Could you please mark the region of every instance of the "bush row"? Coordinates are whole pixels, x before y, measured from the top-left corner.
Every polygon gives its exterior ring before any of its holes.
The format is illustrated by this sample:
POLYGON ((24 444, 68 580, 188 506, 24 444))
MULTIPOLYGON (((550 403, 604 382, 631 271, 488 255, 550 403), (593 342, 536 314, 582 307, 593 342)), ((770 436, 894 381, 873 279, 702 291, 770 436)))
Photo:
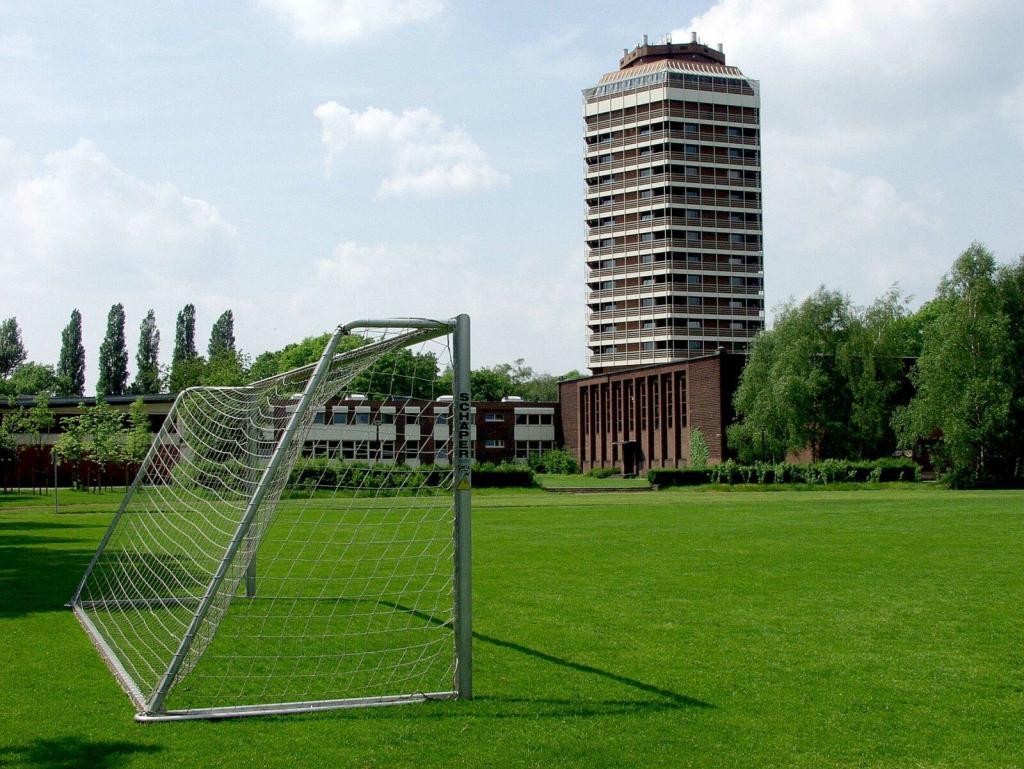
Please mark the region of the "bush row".
POLYGON ((714 466, 697 468, 661 469, 651 469, 648 473, 649 482, 660 487, 711 484, 781 484, 785 483, 810 484, 825 484, 841 482, 873 482, 920 481, 920 468, 910 459, 883 459, 871 461, 848 461, 831 459, 812 464, 760 463, 752 465, 741 465, 731 460, 714 466))

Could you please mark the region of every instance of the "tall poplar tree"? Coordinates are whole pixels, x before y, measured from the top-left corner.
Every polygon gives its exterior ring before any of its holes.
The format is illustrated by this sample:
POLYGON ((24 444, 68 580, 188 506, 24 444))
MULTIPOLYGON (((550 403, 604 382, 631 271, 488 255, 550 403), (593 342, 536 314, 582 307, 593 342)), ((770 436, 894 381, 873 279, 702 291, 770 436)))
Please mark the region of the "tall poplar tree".
POLYGON ((14 316, 0 322, 0 378, 7 378, 26 360, 27 354, 21 338, 21 331, 14 316))
POLYGON ((127 363, 128 357, 125 340, 125 317, 123 305, 119 303, 112 306, 108 314, 106 334, 99 353, 99 378, 96 391, 101 395, 122 395, 126 393, 128 377, 127 363))
POLYGON ((131 386, 132 393, 140 395, 158 393, 161 388, 159 365, 159 353, 160 333, 157 327, 154 310, 150 308, 140 325, 140 333, 136 359, 137 370, 135 379, 131 386))
POLYGON ((213 325, 208 347, 208 358, 212 360, 225 354, 235 352, 235 345, 233 312, 229 309, 219 316, 213 325))
POLYGON ((72 396, 84 396, 85 374, 85 351, 82 340, 82 317, 80 311, 76 308, 72 311, 68 325, 63 330, 61 336, 61 350, 56 374, 60 380, 61 395, 72 396))
POLYGON ((177 316, 175 335, 175 344, 172 359, 172 365, 169 384, 172 392, 178 392, 187 387, 200 383, 202 376, 203 361, 198 354, 195 343, 195 333, 196 313, 194 305, 190 303, 184 306, 177 316))

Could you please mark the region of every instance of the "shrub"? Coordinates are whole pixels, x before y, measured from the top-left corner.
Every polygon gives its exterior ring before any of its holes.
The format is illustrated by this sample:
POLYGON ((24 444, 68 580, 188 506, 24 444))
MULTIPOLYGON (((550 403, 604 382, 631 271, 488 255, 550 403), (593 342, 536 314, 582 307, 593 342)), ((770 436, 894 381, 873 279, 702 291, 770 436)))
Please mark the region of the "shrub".
POLYGON ((690 464, 692 467, 699 468, 707 467, 710 457, 710 451, 703 433, 699 428, 693 427, 690 431, 690 464))
POLYGON ((532 487, 536 483, 533 470, 528 465, 504 463, 497 466, 491 463, 484 463, 474 467, 472 478, 473 487, 478 488, 525 487, 532 487))
POLYGON ((529 467, 536 473, 569 474, 576 474, 580 472, 579 464, 572 453, 563 447, 549 450, 539 455, 535 454, 530 456, 528 460, 529 467))
POLYGON ((620 472, 619 468, 609 467, 604 467, 600 468, 593 468, 585 475, 595 478, 607 478, 619 474, 620 472))

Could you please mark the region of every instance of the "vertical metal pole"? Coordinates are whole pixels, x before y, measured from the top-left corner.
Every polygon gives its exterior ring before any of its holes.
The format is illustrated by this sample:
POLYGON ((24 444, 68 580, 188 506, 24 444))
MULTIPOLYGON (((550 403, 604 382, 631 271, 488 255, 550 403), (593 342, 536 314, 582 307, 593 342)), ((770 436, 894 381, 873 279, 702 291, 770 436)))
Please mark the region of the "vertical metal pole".
MULTIPOLYGON (((257 589, 257 574, 256 555, 257 543, 254 535, 251 531, 247 533, 243 552, 248 561, 245 577, 245 594, 247 598, 255 598, 257 589)), ((255 404, 250 410, 249 418, 246 427, 246 449, 251 457, 255 457, 258 449, 258 442, 256 436, 256 432, 259 427, 258 414, 258 409, 255 404)))
POLYGON ((470 385, 470 318, 464 314, 455 318, 453 353, 455 424, 454 470, 455 544, 455 603, 456 693, 462 699, 472 699, 472 621, 471 598, 471 472, 473 459, 472 442, 473 421, 470 385))

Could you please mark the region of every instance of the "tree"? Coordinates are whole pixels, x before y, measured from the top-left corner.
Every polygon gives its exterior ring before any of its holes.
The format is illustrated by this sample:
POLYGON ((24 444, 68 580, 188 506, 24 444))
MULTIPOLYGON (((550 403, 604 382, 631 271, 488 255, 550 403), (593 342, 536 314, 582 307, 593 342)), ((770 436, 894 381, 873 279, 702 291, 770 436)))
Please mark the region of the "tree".
POLYGON ((56 422, 55 415, 49 407, 47 394, 39 394, 34 405, 28 411, 23 423, 32 438, 35 450, 35 475, 42 478, 42 482, 38 484, 41 490, 49 487, 49 479, 48 464, 43 464, 43 455, 44 435, 48 435, 52 430, 56 422))
POLYGON ((734 398, 734 404, 740 421, 729 428, 729 443, 737 448, 742 460, 761 459, 782 460, 787 453, 810 448, 816 457, 843 456, 847 451, 845 423, 849 413, 849 393, 838 377, 836 353, 850 326, 851 306, 846 296, 821 288, 799 305, 790 303, 781 308, 773 328, 758 335, 751 346, 749 357, 734 398))
POLYGON ((206 360, 198 356, 193 358, 180 360, 172 366, 168 382, 170 392, 175 393, 180 392, 190 387, 199 386, 205 383, 204 379, 206 368, 206 360))
POLYGON ((930 441, 935 467, 948 473, 954 485, 967 486, 991 483, 1006 476, 1008 469, 998 449, 1010 439, 1010 415, 1014 392, 1010 323, 1004 311, 995 277, 996 269, 993 255, 980 243, 973 243, 957 260, 938 288, 938 316, 924 328, 922 353, 910 376, 917 390, 909 405, 896 412, 895 423, 902 445, 909 449, 921 441, 930 441))
POLYGON ((2 480, 0 487, 7 492, 11 487, 11 471, 16 465, 17 440, 15 435, 21 431, 17 429, 15 412, 10 412, 0 420, 0 476, 2 480))
POLYGON ((7 378, 26 360, 27 354, 21 338, 21 331, 14 316, 0 322, 0 378, 7 378))
POLYGON ((241 386, 250 382, 248 357, 243 354, 233 350, 222 352, 208 361, 198 360, 203 363, 202 370, 198 372, 199 383, 211 386, 241 386))
POLYGON ((3 397, 12 398, 41 395, 50 396, 61 394, 65 388, 63 379, 57 376, 52 366, 29 361, 19 366, 6 380, 0 381, 0 393, 3 397))
POLYGON ((91 440, 88 452, 89 457, 97 466, 96 488, 104 489, 106 468, 121 461, 123 433, 123 416, 101 398, 97 398, 96 405, 85 410, 83 417, 83 429, 91 440))
POLYGON ((131 387, 132 394, 151 394, 160 392, 161 384, 159 356, 160 332, 156 325, 155 312, 150 308, 140 325, 140 333, 136 359, 136 375, 131 387))
POLYGON ((438 364, 436 356, 431 352, 417 353, 407 349, 402 349, 381 356, 370 368, 362 372, 353 379, 350 386, 351 391, 364 393, 373 398, 395 397, 430 398, 438 396, 438 364))
POLYGON ((1003 312, 1009 324, 1010 347, 1008 358, 1012 370, 1010 383, 1012 388, 1010 412, 1009 439, 1006 446, 1007 466, 1011 477, 1017 479, 1024 477, 1024 256, 1020 256, 1013 264, 1005 266, 998 271, 996 280, 1003 312))
POLYGON ((235 352, 234 322, 232 310, 228 309, 219 317, 212 326, 208 349, 208 356, 210 360, 226 354, 235 352))
POLYGON ((149 417, 146 413, 143 400, 139 398, 132 403, 129 411, 128 422, 124 429, 120 444, 121 450, 121 458, 125 471, 125 484, 128 485, 128 472, 130 467, 140 465, 144 459, 151 445, 153 436, 149 417))
POLYGON ((907 321, 906 301, 894 287, 864 310, 854 314, 845 342, 836 351, 839 372, 850 390, 849 453, 850 458, 872 458, 892 453, 897 443, 891 416, 898 406, 906 403, 910 396, 907 376, 911 353, 916 353, 918 347, 911 334, 912 330, 907 321))
MULTIPOLYGON (((301 342, 288 344, 280 350, 261 353, 254 361, 250 370, 250 375, 253 380, 263 379, 288 370, 316 362, 320 357, 330 337, 330 333, 326 333, 319 336, 305 338, 301 342)), ((358 347, 360 337, 353 335, 341 339, 341 349, 350 349, 354 343, 358 347)))
POLYGON ((894 407, 909 400, 908 361, 918 348, 915 336, 918 330, 899 291, 895 287, 867 308, 854 307, 846 296, 822 288, 801 303, 782 306, 773 328, 755 337, 733 401, 739 420, 728 428, 728 439, 743 461, 781 461, 787 454, 810 450, 815 458, 873 458, 890 454, 896 448, 896 437, 890 423, 894 407))
POLYGON ((122 395, 126 393, 128 377, 128 354, 125 341, 125 315, 123 305, 119 303, 112 306, 108 314, 106 334, 99 351, 99 375, 97 390, 98 396, 113 395, 122 395))
POLYGON ((176 322, 175 339, 169 383, 171 392, 178 392, 191 386, 201 384, 204 363, 198 354, 195 343, 195 324, 196 320, 195 307, 191 303, 184 306, 177 316, 176 322))
MULTIPOLYGON (((87 434, 84 417, 81 415, 62 418, 62 430, 53 448, 58 461, 72 464, 72 486, 76 489, 82 488, 81 467, 82 461, 88 456, 87 434)), ((83 405, 79 403, 79 408, 84 411, 83 405)))
POLYGON ((195 322, 196 318, 194 305, 188 304, 177 314, 175 337, 175 343, 172 361, 172 365, 182 361, 192 360, 199 356, 195 344, 195 322))
POLYGON ((82 315, 76 307, 72 312, 68 325, 63 330, 61 336, 61 350, 56 373, 61 382, 60 395, 73 396, 80 396, 84 395, 85 375, 85 351, 82 340, 82 315))

